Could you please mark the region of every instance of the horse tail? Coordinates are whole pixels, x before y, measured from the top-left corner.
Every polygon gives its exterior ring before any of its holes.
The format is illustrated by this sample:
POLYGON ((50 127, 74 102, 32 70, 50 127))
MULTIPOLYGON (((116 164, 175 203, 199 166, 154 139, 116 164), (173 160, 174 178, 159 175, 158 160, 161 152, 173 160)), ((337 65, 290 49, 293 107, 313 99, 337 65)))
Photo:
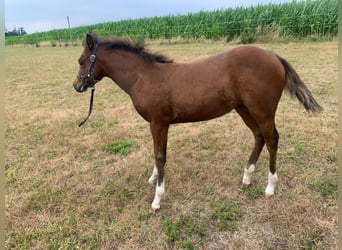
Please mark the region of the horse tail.
POLYGON ((282 64, 285 70, 285 89, 289 92, 292 97, 296 97, 308 112, 318 113, 322 111, 323 108, 318 104, 304 83, 300 78, 296 71, 293 68, 285 59, 277 55, 278 58, 282 64))

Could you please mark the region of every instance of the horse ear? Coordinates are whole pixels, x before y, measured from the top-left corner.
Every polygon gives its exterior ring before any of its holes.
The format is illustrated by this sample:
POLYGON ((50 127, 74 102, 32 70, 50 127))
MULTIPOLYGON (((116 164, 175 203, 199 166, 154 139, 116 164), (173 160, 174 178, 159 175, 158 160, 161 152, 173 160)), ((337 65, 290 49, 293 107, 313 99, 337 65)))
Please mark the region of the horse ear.
POLYGON ((93 32, 89 33, 86 36, 86 44, 89 49, 89 50, 93 50, 93 49, 98 42, 98 40, 96 34, 93 32))

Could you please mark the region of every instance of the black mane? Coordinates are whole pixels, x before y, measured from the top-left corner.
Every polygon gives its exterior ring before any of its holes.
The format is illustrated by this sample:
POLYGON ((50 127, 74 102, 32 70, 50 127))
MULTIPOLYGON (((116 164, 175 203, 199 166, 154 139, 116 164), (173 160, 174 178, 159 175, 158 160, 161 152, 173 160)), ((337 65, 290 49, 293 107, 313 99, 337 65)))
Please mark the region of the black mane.
POLYGON ((161 54, 148 52, 145 47, 145 45, 143 41, 137 41, 133 42, 129 40, 118 38, 113 38, 109 39, 104 39, 99 41, 99 44, 104 46, 107 50, 116 49, 123 50, 129 52, 136 53, 134 54, 139 54, 146 62, 153 63, 157 62, 158 63, 171 63, 174 61, 173 60, 161 54))

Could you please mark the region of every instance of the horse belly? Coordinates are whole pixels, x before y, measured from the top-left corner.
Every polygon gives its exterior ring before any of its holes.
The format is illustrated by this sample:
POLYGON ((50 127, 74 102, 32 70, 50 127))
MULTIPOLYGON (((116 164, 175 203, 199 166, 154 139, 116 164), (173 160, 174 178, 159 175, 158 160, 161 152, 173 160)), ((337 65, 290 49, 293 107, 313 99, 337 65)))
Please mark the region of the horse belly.
POLYGON ((215 98, 189 98, 183 102, 179 103, 179 105, 175 105, 173 109, 173 123, 203 121, 208 120, 219 117, 231 111, 235 106, 234 100, 228 101, 217 97, 215 98), (191 99, 191 101, 188 100, 191 99))

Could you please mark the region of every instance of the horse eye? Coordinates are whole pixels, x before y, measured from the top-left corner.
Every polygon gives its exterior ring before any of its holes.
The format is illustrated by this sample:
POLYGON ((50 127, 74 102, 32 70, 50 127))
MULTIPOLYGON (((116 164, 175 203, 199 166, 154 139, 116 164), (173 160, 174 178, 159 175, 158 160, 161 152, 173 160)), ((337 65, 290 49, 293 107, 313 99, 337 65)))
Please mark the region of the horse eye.
POLYGON ((83 66, 83 61, 79 60, 79 65, 82 66, 83 66))

